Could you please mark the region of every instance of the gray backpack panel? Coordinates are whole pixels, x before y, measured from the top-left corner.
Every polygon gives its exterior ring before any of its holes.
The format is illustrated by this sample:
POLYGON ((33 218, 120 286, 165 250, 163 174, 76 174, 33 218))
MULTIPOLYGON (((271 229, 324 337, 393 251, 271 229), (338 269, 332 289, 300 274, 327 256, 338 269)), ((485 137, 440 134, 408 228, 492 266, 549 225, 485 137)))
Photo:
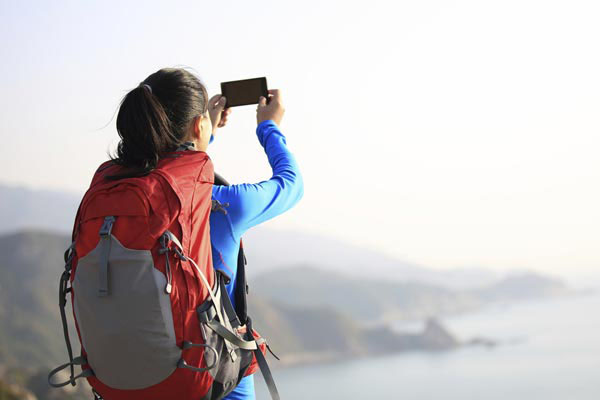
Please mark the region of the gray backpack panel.
POLYGON ((73 283, 74 293, 74 308, 81 336, 82 343, 87 353, 87 359, 97 378, 111 388, 128 390, 142 389, 161 382, 174 372, 181 357, 181 350, 176 344, 170 298, 165 291, 166 277, 155 268, 150 250, 137 250, 126 248, 111 233, 108 245, 102 246, 103 238, 89 254, 79 259, 73 283), (107 296, 98 296, 100 259, 102 249, 109 251, 108 262, 109 266, 108 281, 109 292, 107 296))

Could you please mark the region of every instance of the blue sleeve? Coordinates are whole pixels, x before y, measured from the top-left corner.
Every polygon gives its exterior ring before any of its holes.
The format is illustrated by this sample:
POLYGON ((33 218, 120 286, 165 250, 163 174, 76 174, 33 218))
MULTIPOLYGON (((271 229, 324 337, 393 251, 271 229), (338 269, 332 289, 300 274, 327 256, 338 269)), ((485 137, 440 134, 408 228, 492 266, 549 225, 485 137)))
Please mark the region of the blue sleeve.
POLYGON ((273 120, 266 120, 259 124, 256 131, 258 138, 266 153, 273 172, 272 177, 268 180, 252 184, 238 184, 227 186, 214 186, 212 195, 220 201, 229 203, 227 210, 235 235, 239 237, 248 229, 283 213, 295 205, 303 197, 303 181, 298 166, 294 157, 287 147, 286 140, 276 124, 273 120))
POLYGON ((227 395, 223 400, 255 400, 256 398, 254 380, 254 374, 243 377, 234 390, 227 395))

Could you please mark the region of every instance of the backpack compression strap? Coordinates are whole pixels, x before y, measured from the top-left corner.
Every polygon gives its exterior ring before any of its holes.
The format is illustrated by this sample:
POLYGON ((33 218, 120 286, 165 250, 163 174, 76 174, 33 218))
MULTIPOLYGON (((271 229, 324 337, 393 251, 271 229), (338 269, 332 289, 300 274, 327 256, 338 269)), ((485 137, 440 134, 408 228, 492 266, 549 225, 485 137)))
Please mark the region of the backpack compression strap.
POLYGON ((82 366, 87 364, 87 360, 84 356, 73 357, 72 348, 69 335, 65 308, 67 300, 67 294, 73 289, 67 285, 70 280, 72 263, 75 253, 75 242, 74 241, 64 253, 65 266, 65 270, 61 276, 59 286, 59 303, 62 326, 69 359, 69 362, 61 365, 49 372, 47 380, 50 386, 57 388, 70 384, 75 387, 77 379, 94 375, 92 369, 85 369, 79 375, 75 375, 74 366, 78 365, 82 366), (70 376, 68 380, 56 384, 52 379, 55 375, 66 368, 70 368, 70 376))

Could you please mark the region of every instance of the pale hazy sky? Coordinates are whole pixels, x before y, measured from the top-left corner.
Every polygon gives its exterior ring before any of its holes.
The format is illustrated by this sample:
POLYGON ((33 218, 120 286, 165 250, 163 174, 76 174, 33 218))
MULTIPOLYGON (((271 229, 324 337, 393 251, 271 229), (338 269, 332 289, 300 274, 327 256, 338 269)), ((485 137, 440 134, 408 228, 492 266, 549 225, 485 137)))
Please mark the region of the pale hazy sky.
MULTIPOLYGON (((0 182, 83 193, 96 167, 117 144, 114 114, 123 95, 160 67, 185 66, 193 68, 214 95, 221 81, 266 76, 270 87, 282 89, 287 112, 281 127, 300 165, 305 181, 305 197, 292 211, 268 223, 269 227, 323 233, 437 268, 476 266, 499 268, 529 268, 558 273, 590 273, 600 266, 600 14, 598 1, 343 1, 113 2, 106 1, 0 2, 1 93, 0 98, 0 182)), ((234 182, 255 182, 271 177, 267 161, 255 137, 255 105, 234 109, 229 123, 208 150, 217 170, 234 182)))

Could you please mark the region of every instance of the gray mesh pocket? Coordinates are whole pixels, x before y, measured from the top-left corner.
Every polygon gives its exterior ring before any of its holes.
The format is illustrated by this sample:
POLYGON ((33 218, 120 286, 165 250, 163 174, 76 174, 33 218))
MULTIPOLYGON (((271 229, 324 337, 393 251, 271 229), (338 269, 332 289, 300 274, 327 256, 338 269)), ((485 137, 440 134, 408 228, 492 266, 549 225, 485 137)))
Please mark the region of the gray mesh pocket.
POLYGON ((112 388, 129 390, 145 388, 160 382, 174 372, 181 357, 181 350, 176 344, 170 298, 165 291, 166 277, 155 268, 150 250, 137 250, 125 248, 111 233, 109 248, 109 264, 108 283, 110 290, 108 296, 98 297, 100 252, 102 251, 101 240, 97 247, 85 256, 79 259, 73 283, 74 293, 74 308, 83 345, 86 351, 89 363, 98 379, 112 388))

